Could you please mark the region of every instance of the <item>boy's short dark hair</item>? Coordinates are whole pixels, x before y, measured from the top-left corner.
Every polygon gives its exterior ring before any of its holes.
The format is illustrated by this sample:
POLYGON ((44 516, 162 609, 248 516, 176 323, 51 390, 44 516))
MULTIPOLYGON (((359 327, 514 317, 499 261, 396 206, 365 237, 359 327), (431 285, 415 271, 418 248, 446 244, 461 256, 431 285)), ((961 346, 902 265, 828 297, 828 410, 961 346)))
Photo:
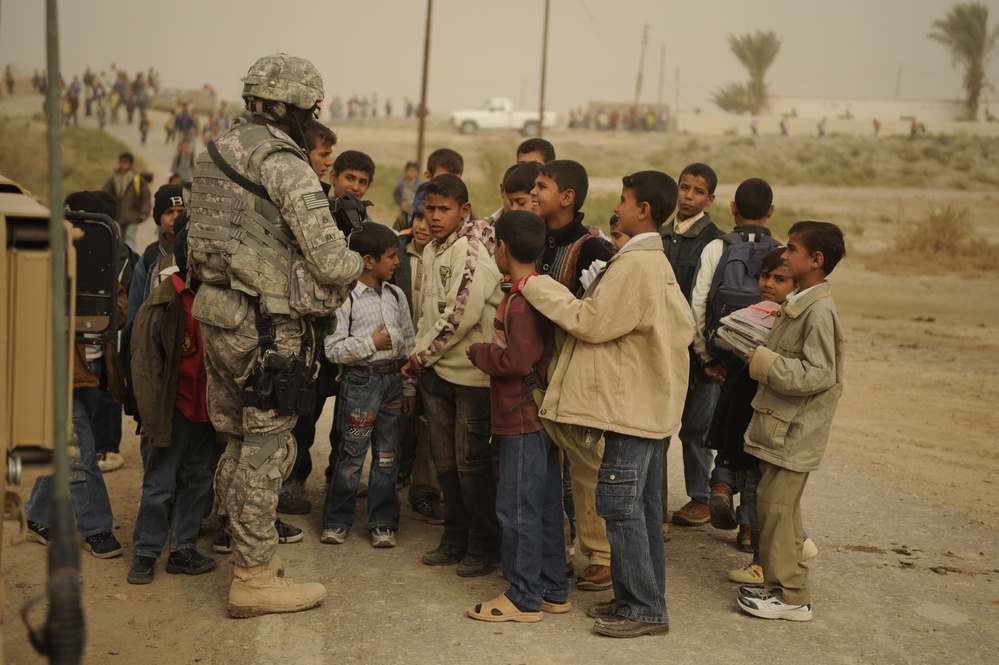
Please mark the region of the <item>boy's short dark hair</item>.
POLYGON ((771 250, 760 258, 761 264, 761 271, 769 273, 783 265, 782 257, 787 248, 784 246, 780 246, 771 250))
POLYGON ((494 225, 495 238, 497 242, 502 240, 507 247, 512 257, 518 262, 524 264, 533 264, 544 250, 546 234, 546 224, 536 213, 524 210, 512 210, 504 213, 497 219, 494 225))
POLYGON ((712 168, 705 164, 701 163, 692 163, 684 168, 680 175, 680 179, 687 174, 697 177, 701 177, 705 179, 708 185, 708 194, 714 194, 718 181, 717 175, 712 168))
POLYGON ((129 162, 129 163, 135 164, 135 159, 134 155, 130 152, 124 152, 118 155, 119 161, 124 160, 129 162))
POLYGON ((539 172, 541 171, 542 165, 536 162, 529 162, 515 165, 508 173, 505 178, 503 184, 504 190, 507 194, 519 192, 531 192, 539 172))
POLYGON ((334 173, 339 174, 347 170, 355 170, 367 174, 370 181, 373 181, 375 173, 375 166, 373 160, 366 154, 362 152, 354 150, 348 150, 339 154, 333 163, 332 170, 334 173))
POLYGON ((836 225, 831 223, 818 221, 799 221, 792 225, 787 235, 798 234, 804 245, 804 249, 810 253, 821 252, 824 258, 822 269, 826 275, 830 274, 839 262, 846 254, 844 235, 840 228, 836 225))
POLYGON ((771 187, 765 180, 758 178, 749 178, 741 183, 736 190, 734 201, 739 215, 746 220, 761 220, 765 218, 773 202, 773 192, 771 187))
POLYGON ((556 153, 553 144, 546 140, 541 138, 531 138, 522 142, 517 149, 517 156, 533 152, 540 152, 546 163, 556 159, 556 153))
POLYGON ((427 166, 427 172, 432 175, 438 170, 442 170, 450 174, 458 176, 463 173, 464 160, 461 154, 454 150, 446 148, 442 148, 432 152, 428 157, 427 166))
POLYGON ((588 177, 585 168, 578 162, 571 160, 554 160, 542 165, 538 175, 543 175, 552 179, 557 184, 560 193, 571 188, 575 192, 574 213, 578 212, 583 207, 588 189, 588 177))
POLYGON ((436 195, 446 198, 452 198, 461 206, 468 202, 468 191, 466 186, 462 180, 457 176, 450 174, 441 174, 427 182, 424 190, 425 196, 436 195))
POLYGON ((384 253, 393 247, 398 247, 399 242, 398 237, 388 226, 375 222, 363 222, 360 229, 352 233, 349 237, 349 248, 362 256, 370 256, 377 260, 381 259, 384 253))
POLYGON ((610 217, 609 222, 609 227, 613 228, 614 227, 618 225, 620 221, 618 215, 614 214, 613 213, 610 217))
POLYGON ((333 131, 321 123, 315 120, 309 120, 304 125, 304 133, 307 147, 309 151, 316 149, 321 144, 329 145, 331 147, 336 145, 337 137, 333 131))
POLYGON ((637 172, 622 179, 623 188, 633 190, 637 204, 645 202, 649 204, 652 219, 658 228, 669 218, 675 209, 678 197, 678 189, 677 184, 671 177, 664 173, 650 170, 637 172))

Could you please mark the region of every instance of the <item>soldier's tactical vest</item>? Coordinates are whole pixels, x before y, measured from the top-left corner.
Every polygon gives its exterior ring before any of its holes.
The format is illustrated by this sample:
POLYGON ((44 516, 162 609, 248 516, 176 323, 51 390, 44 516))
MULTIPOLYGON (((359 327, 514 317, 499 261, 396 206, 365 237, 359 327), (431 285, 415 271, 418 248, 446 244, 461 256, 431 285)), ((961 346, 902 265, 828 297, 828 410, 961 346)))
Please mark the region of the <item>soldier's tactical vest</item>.
MULTIPOLYGON (((188 230, 188 257, 191 274, 205 284, 230 288, 258 299, 263 314, 299 315, 316 313, 293 305, 292 283, 303 259, 293 234, 272 202, 254 194, 229 178, 215 163, 206 149, 198 157, 192 184, 188 230)), ((280 151, 288 151, 307 161, 306 156, 298 146, 277 137, 264 125, 240 124, 214 141, 219 155, 230 167, 258 187, 260 166, 267 156, 280 151)))

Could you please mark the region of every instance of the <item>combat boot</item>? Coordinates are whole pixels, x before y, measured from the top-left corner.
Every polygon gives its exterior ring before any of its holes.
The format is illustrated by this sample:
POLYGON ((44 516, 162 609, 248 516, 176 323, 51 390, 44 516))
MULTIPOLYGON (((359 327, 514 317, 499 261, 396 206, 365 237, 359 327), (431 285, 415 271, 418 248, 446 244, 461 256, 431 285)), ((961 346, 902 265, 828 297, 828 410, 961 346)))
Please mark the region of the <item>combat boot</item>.
POLYGON ((228 610, 231 617, 244 618, 273 613, 287 613, 305 610, 321 605, 327 592, 323 585, 316 583, 307 583, 297 584, 289 580, 277 577, 266 563, 249 567, 234 566, 234 579, 229 589, 228 610))
MULTIPOLYGON (((284 577, 285 570, 283 562, 279 556, 276 553, 266 565, 277 577, 284 577)), ((228 583, 231 585, 235 577, 235 558, 233 554, 230 554, 228 561, 228 583)))

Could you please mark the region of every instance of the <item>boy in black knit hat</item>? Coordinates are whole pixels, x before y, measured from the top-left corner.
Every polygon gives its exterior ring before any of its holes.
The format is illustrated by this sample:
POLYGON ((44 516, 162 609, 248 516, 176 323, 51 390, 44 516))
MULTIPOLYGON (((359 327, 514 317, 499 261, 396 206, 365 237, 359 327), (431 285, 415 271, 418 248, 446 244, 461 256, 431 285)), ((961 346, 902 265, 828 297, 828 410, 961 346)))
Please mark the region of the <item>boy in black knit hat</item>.
MULTIPOLYGON (((176 236, 178 219, 185 210, 185 205, 182 196, 182 187, 178 185, 164 185, 159 188, 154 196, 153 218, 159 229, 158 239, 145 248, 135 266, 129 287, 127 320, 131 321, 135 316, 139 308, 149 297, 159 283, 158 274, 164 269, 174 264, 173 244, 176 236)), ((186 212, 181 223, 186 225, 186 212)))

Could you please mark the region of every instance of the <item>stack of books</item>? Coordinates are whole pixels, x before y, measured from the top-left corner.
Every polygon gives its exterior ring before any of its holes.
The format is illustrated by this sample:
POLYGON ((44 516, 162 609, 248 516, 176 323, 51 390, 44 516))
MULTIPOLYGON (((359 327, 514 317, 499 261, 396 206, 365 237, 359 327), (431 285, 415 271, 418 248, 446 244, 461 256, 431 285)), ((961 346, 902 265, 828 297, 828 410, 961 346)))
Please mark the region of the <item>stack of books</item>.
POLYGON ((777 315, 780 305, 768 301, 765 301, 740 309, 721 319, 721 325, 716 332, 718 345, 727 348, 740 357, 745 357, 749 351, 765 344, 777 315))

